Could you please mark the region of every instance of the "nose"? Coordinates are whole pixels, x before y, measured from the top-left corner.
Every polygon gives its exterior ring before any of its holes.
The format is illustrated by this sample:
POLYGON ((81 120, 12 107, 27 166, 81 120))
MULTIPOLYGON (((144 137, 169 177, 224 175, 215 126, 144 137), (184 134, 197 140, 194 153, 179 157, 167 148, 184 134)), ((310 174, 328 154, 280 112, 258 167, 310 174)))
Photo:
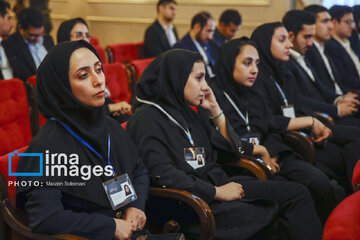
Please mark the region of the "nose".
POLYGON ((286 42, 287 43, 286 46, 287 49, 293 48, 293 44, 292 43, 288 38, 286 42))
POLYGON ((103 76, 105 75, 99 75, 95 73, 93 75, 93 86, 96 87, 100 87, 104 84, 104 80, 103 76))
POLYGON ((258 73, 258 67, 256 63, 253 63, 251 69, 250 68, 251 74, 255 74, 254 75, 258 73))

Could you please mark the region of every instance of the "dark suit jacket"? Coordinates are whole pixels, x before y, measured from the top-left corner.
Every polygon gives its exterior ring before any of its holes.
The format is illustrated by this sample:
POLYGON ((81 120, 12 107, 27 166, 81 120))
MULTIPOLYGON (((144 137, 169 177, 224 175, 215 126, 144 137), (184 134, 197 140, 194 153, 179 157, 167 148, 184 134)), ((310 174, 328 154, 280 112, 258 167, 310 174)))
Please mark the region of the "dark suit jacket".
MULTIPOLYGON (((26 42, 24 40, 19 31, 17 31, 4 41, 4 45, 8 50, 8 57, 17 65, 16 67, 19 71, 18 77, 24 81, 31 76, 36 74, 36 66, 26 42)), ((52 38, 48 35, 44 35, 44 47, 49 51, 54 45, 52 38)))
POLYGON ((349 55, 339 42, 338 42, 333 38, 331 38, 331 40, 325 43, 325 48, 330 57, 337 68, 339 74, 340 80, 340 81, 346 88, 351 89, 360 89, 360 78, 355 65, 349 55))
POLYGON ((286 67, 293 76, 296 81, 299 92, 304 103, 310 107, 313 111, 317 111, 329 114, 332 117, 336 119, 338 118, 337 113, 337 107, 332 103, 338 95, 336 93, 325 86, 319 81, 315 73, 313 72, 315 79, 314 83, 311 78, 295 59, 290 55, 290 60, 286 63, 286 67))
MULTIPOLYGON (((145 57, 148 58, 155 57, 163 52, 168 50, 171 48, 167 37, 165 31, 157 20, 153 23, 153 24, 148 27, 145 33, 144 44, 145 57)), ((176 38, 176 40, 178 40, 178 36, 176 28, 174 27, 173 31, 176 38)))
MULTIPOLYGON (((335 91, 335 86, 333 81, 329 73, 321 55, 317 48, 314 45, 307 50, 305 57, 317 75, 317 76, 321 82, 329 88, 335 91)), ((345 86, 341 83, 339 74, 337 69, 335 65, 330 57, 328 57, 328 60, 335 79, 335 80, 344 94, 348 91, 345 86)))
POLYGON ((359 33, 355 30, 353 30, 350 39, 349 37, 351 47, 360 59, 360 40, 358 34, 359 33))
MULTIPOLYGON (((3 47, 7 58, 13 73, 13 77, 16 78, 20 78, 20 72, 16 63, 16 58, 10 53, 9 48, 6 44, 4 39, 2 42, 2 45, 3 47)), ((3 79, 3 75, 1 71, 0 72, 0 79, 3 79)))

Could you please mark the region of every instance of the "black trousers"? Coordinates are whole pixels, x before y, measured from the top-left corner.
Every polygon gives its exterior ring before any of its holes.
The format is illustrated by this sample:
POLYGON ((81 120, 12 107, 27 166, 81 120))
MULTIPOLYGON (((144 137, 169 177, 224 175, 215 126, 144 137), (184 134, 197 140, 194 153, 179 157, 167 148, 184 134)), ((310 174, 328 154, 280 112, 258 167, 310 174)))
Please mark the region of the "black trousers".
MULTIPOLYGON (((312 198, 308 190, 303 186, 296 183, 285 181, 265 181, 242 179, 242 177, 234 177, 235 181, 243 185, 245 195, 244 199, 254 199, 263 198, 273 200, 279 205, 279 219, 282 231, 280 233, 280 239, 297 240, 310 240, 321 239, 322 233, 322 226, 318 216, 317 215, 312 198)), ((232 239, 241 239, 236 237, 235 237, 232 239)), ((267 236, 265 239, 269 239, 267 236)))

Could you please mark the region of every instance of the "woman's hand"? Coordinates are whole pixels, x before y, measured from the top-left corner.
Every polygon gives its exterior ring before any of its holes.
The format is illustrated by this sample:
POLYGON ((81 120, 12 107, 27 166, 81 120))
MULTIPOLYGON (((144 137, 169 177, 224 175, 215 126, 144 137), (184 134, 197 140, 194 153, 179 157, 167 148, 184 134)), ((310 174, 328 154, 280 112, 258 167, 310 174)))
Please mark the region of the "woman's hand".
POLYGON ((244 191, 241 184, 235 183, 236 182, 232 182, 228 183, 219 187, 215 187, 216 190, 215 199, 221 201, 230 201, 243 198, 244 196, 244 191))
POLYGON ((265 147, 261 145, 254 145, 253 151, 253 155, 260 155, 260 157, 265 163, 269 169, 270 170, 274 173, 278 172, 280 169, 279 165, 277 163, 277 157, 271 158, 269 153, 265 147))
POLYGON ((144 212, 139 209, 133 207, 129 207, 125 212, 124 216, 124 220, 131 224, 133 232, 134 231, 142 230, 144 228, 146 221, 146 216, 144 212))
POLYGON ((221 109, 220 108, 213 92, 211 88, 206 84, 206 86, 202 87, 205 89, 201 89, 204 91, 204 96, 202 101, 201 101, 199 106, 209 111, 210 116, 215 116, 220 113, 221 109))
POLYGON ((131 112, 132 107, 131 106, 131 105, 124 101, 122 102, 120 102, 108 104, 109 110, 110 112, 115 114, 116 115, 118 113, 123 114, 123 115, 128 113, 131 112))
POLYGON ((320 142, 326 139, 332 135, 332 131, 328 128, 321 122, 318 119, 314 118, 314 123, 312 127, 312 131, 315 137, 312 137, 312 141, 317 142, 315 143, 320 142))
POLYGON ((133 231, 132 229, 132 225, 126 221, 121 219, 115 219, 114 217, 114 220, 116 224, 115 234, 114 235, 115 239, 120 240, 126 240, 130 239, 133 231))

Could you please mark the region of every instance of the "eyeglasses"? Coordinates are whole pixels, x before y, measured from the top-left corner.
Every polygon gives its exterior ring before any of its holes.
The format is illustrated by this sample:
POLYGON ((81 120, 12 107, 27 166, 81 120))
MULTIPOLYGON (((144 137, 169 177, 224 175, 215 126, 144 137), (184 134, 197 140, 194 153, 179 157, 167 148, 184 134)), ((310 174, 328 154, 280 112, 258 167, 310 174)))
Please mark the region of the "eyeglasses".
POLYGON ((91 35, 87 32, 83 33, 84 32, 76 32, 72 34, 71 35, 71 36, 77 39, 86 39, 84 38, 88 39, 91 39, 91 35))
POLYGON ((354 21, 352 20, 351 20, 342 21, 348 25, 354 25, 354 21))

